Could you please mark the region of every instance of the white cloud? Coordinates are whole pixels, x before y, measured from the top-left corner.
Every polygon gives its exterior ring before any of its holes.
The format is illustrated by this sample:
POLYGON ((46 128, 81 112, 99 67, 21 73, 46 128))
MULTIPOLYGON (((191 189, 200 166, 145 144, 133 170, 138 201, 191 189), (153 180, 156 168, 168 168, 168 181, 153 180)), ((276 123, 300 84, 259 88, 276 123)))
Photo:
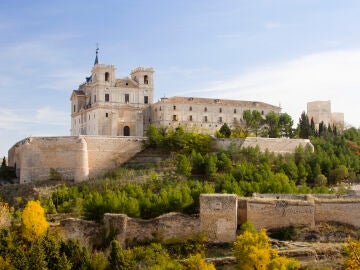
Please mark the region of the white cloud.
POLYGON ((272 21, 265 23, 265 28, 268 29, 274 29, 281 28, 282 26, 281 24, 276 22, 270 22, 272 21))
POLYGON ((31 130, 29 126, 41 124, 51 126, 64 126, 68 124, 68 113, 62 111, 58 111, 54 110, 49 107, 43 107, 33 110, 15 110, 3 108, 0 109, 0 129, 11 130, 24 130, 28 129, 31 130))
POLYGON ((358 109, 360 98, 360 78, 359 74, 360 66, 360 49, 352 50, 339 50, 316 53, 300 57, 289 61, 266 66, 261 66, 234 77, 230 80, 214 83, 199 91, 196 90, 183 92, 182 94, 196 93, 202 96, 208 96, 233 99, 254 100, 267 102, 277 105, 281 103, 284 112, 290 113, 296 122, 303 110, 306 110, 306 103, 315 100, 331 100, 332 104, 332 111, 345 112, 345 121, 357 127, 360 127, 359 109, 358 109))

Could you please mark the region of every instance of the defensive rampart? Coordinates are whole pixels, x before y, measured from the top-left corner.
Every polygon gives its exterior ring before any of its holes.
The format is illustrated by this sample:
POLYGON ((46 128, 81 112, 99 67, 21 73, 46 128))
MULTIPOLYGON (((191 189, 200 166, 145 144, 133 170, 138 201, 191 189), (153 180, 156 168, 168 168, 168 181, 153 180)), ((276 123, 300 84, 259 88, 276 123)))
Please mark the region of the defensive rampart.
POLYGON ((330 195, 287 195, 280 194, 256 195, 250 198, 239 197, 233 194, 201 194, 200 199, 200 217, 192 217, 178 213, 169 213, 150 220, 131 218, 123 214, 105 214, 103 224, 71 218, 59 222, 65 237, 79 239, 84 245, 100 245, 103 239, 114 237, 124 245, 128 241, 180 239, 190 239, 200 234, 204 234, 209 242, 216 243, 233 243, 236 239, 236 233, 239 225, 247 221, 252 222, 256 229, 278 229, 295 225, 302 225, 311 227, 322 222, 337 222, 351 225, 360 228, 360 197, 346 195, 340 198, 330 195))
POLYGON ((294 153, 296 149, 300 145, 305 149, 311 148, 312 152, 314 148, 309 139, 300 139, 278 138, 273 138, 251 137, 240 139, 237 138, 232 139, 219 139, 213 140, 213 147, 216 149, 228 149, 231 144, 234 144, 240 147, 254 147, 258 146, 262 152, 266 151, 273 152, 277 154, 294 153))
POLYGON ((100 245, 105 238, 113 237, 114 235, 117 240, 124 245, 128 242, 154 239, 159 240, 178 239, 185 240, 196 236, 200 234, 200 222, 199 218, 195 218, 179 213, 169 213, 153 219, 147 220, 131 218, 123 214, 105 214, 103 225, 94 222, 71 218, 63 220, 60 223, 61 228, 64 233, 65 238, 73 238, 78 239, 85 245, 91 246, 95 244, 100 245))
POLYGON ((17 174, 21 183, 51 179, 56 174, 64 180, 69 180, 82 181, 91 178, 95 178, 101 175, 105 171, 125 162, 143 149, 144 142, 148 139, 141 137, 116 137, 94 136, 69 136, 65 137, 29 137, 17 143, 10 149, 8 154, 9 160, 9 166, 15 166, 17 174))

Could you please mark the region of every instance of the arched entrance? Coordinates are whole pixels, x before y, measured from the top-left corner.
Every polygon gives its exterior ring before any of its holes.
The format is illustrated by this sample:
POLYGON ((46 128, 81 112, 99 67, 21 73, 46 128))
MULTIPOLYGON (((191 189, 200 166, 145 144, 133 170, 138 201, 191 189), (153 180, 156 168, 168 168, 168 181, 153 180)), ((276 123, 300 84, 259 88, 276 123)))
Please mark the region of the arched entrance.
POLYGON ((125 126, 123 129, 123 135, 126 136, 130 136, 130 130, 129 126, 125 126))

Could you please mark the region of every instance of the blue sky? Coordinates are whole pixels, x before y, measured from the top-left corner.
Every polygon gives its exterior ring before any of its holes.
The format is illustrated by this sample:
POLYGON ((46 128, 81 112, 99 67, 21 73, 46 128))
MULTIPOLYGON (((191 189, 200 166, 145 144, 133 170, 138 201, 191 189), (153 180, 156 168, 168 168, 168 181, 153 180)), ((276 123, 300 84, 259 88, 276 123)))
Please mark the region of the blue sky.
POLYGON ((78 87, 90 73, 94 61, 96 42, 100 46, 99 63, 114 64, 117 68, 117 78, 128 76, 130 70, 138 66, 154 67, 155 71, 155 97, 180 95, 262 101, 281 106, 283 110, 291 115, 296 123, 302 111, 306 109, 306 102, 317 100, 331 100, 333 111, 345 112, 345 122, 360 128, 359 90, 360 86, 360 5, 360 1, 304 0, 274 0, 232 1, 228 0, 204 1, 200 0, 164 1, 151 0, 105 1, 31 1, 1 0, 0 8, 0 156, 7 155, 7 151, 15 142, 28 136, 69 135, 70 123, 70 111, 69 98, 72 91, 78 87))

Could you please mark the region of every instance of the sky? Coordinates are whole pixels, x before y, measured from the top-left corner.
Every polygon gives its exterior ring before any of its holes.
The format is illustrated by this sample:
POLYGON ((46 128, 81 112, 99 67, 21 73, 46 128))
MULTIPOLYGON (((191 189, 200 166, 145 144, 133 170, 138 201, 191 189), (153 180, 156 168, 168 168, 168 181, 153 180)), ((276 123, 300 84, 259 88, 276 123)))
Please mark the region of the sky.
POLYGON ((94 62, 96 45, 99 44, 99 63, 116 65, 116 77, 121 78, 128 76, 132 69, 139 66, 155 68, 155 101, 164 96, 186 96, 259 101, 282 106, 282 111, 290 114, 296 124, 308 101, 331 100, 332 112, 344 112, 346 125, 360 127, 360 31, 360 1, 356 0, 233 0, 112 0, 104 1, 0 0, 0 156, 7 156, 8 149, 19 140, 31 136, 59 136, 70 135, 70 95, 89 75, 94 62))

